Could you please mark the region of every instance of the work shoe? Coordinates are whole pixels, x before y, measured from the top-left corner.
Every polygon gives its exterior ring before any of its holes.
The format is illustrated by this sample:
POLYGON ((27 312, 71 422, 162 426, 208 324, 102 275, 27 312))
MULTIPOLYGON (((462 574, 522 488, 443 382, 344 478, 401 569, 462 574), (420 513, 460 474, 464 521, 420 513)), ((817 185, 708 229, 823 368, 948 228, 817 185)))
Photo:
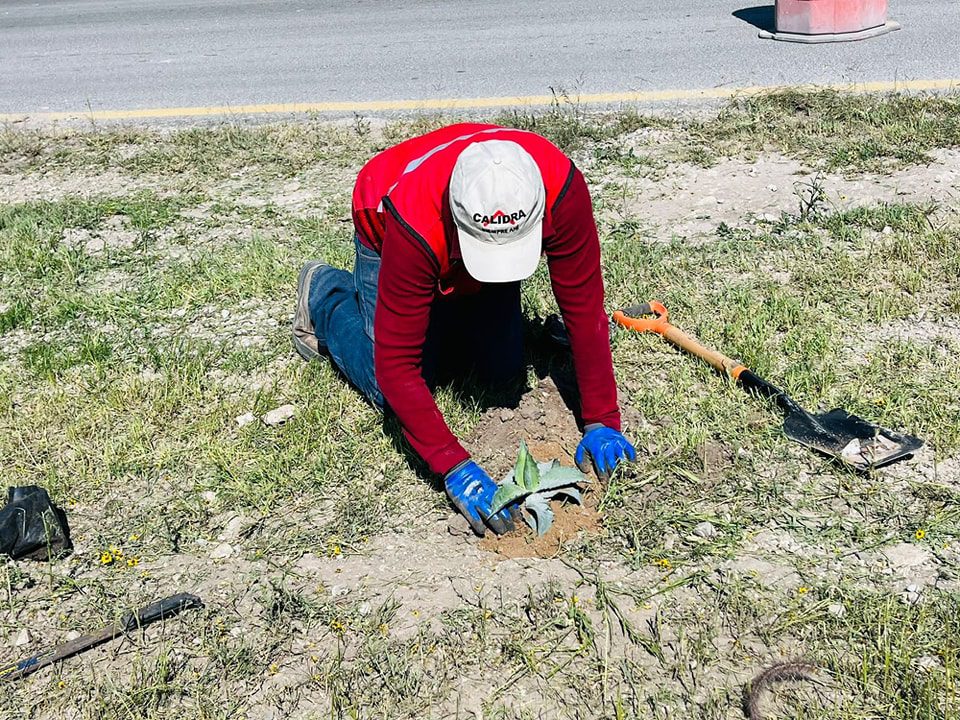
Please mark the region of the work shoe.
POLYGON ((309 295, 313 277, 317 270, 328 266, 327 264, 317 260, 307 261, 302 268, 299 275, 297 289, 297 302, 292 324, 292 332, 293 344, 300 355, 307 361, 320 357, 321 353, 314 326, 310 317, 309 304, 309 295))
POLYGON ((9 487, 7 503, 0 511, 0 553, 6 554, 13 559, 27 558, 41 560, 51 559, 69 552, 72 548, 69 529, 65 513, 53 504, 46 490, 37 486, 9 487))

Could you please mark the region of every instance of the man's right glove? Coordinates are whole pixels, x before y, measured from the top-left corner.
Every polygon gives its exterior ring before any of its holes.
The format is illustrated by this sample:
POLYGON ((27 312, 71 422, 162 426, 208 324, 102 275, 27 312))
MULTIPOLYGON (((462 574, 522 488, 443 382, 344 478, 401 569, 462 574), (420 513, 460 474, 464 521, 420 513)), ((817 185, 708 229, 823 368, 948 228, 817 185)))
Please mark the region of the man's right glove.
POLYGON ((453 468, 445 477, 445 489, 450 500, 468 521, 477 536, 484 536, 487 526, 498 535, 514 530, 515 525, 511 514, 506 507, 493 516, 490 512, 494 495, 497 489, 497 485, 484 470, 471 460, 467 460, 453 468))

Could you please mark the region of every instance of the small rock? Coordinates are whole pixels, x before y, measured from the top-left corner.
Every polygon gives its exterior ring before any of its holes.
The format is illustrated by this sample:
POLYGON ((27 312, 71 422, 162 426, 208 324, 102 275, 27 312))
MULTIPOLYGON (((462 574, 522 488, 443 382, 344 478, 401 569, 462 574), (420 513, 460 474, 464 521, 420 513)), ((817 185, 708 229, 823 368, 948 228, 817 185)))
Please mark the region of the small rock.
POLYGON ((707 520, 696 525, 693 530, 693 534, 698 537, 706 539, 711 539, 716 537, 718 533, 715 527, 707 520))
POLYGON ((288 404, 277 408, 265 414, 262 419, 265 424, 272 427, 284 424, 294 416, 295 412, 295 406, 288 404))
POLYGON ((211 490, 201 492, 201 497, 205 502, 209 504, 213 504, 217 502, 217 493, 211 490))
POLYGON ((243 427, 252 423, 256 420, 255 415, 251 412, 247 412, 235 418, 235 421, 238 427, 243 427))
POLYGON ((767 186, 767 190, 771 192, 778 192, 778 188, 775 184, 771 184, 767 186))
POLYGON ((14 647, 19 647, 27 645, 31 642, 32 638, 27 628, 22 628, 17 635, 13 643, 14 647))
POLYGON ((65 641, 69 642, 73 641, 81 637, 81 632, 74 630, 68 632, 65 636, 65 641))
POLYGON ((449 534, 455 536, 468 536, 472 534, 472 530, 466 518, 461 513, 451 513, 447 519, 447 529, 449 534))
POLYGON ((330 588, 331 597, 335 598, 347 595, 349 592, 349 588, 344 585, 335 585, 330 588))
POLYGON ((237 515, 230 519, 227 523, 222 533, 218 538, 223 541, 232 542, 240 538, 241 534, 248 524, 247 518, 242 515, 237 515))
POLYGON ((232 637, 237 638, 241 637, 244 633, 243 629, 239 626, 235 626, 229 630, 229 635, 232 637))
POLYGON ((359 605, 357 611, 361 616, 365 616, 369 615, 372 609, 370 603, 365 601, 359 605))
POLYGON ((224 559, 231 556, 235 549, 229 544, 224 542, 220 544, 211 552, 209 557, 212 559, 224 559))
POLYGON ((887 225, 888 226, 884 226, 882 230, 882 234, 887 235, 892 233, 893 231, 892 227, 887 225))
POLYGON ((228 319, 230 316, 230 311, 227 309, 222 309, 221 312, 221 318, 224 319, 228 319))
POLYGON ((515 412, 510 409, 503 409, 499 415, 501 422, 507 422, 511 420, 515 417, 515 412))
POLYGON ((901 593, 901 598, 907 605, 916 605, 920 600, 922 596, 922 590, 918 585, 910 584, 905 589, 903 593, 901 593))
POLYGON ((828 613, 834 617, 840 618, 845 616, 846 612, 845 608, 841 603, 835 603, 828 606, 828 613))

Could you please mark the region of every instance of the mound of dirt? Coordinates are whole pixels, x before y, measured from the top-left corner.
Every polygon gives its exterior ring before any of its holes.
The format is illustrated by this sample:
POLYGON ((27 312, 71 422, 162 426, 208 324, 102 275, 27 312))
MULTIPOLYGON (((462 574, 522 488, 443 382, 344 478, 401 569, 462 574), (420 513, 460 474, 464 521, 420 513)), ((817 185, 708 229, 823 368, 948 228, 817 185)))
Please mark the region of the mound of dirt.
MULTIPOLYGON (((506 475, 514 465, 521 439, 526 442, 532 455, 539 461, 559 460, 562 465, 574 466, 573 457, 581 435, 573 414, 565 404, 555 383, 550 378, 546 378, 522 397, 516 409, 494 408, 487 411, 474 431, 464 442, 474 459, 498 480, 506 475)), ((479 547, 507 558, 534 557, 544 558, 556 556, 563 544, 583 534, 595 534, 602 531, 601 517, 597 510, 601 489, 594 477, 592 482, 584 487, 584 504, 580 506, 568 503, 551 502, 556 517, 549 531, 539 538, 522 522, 516 531, 500 537, 490 534, 479 542, 479 547)))
POLYGON ((502 478, 514 465, 521 439, 526 442, 534 456, 540 461, 557 459, 563 464, 572 465, 574 453, 581 437, 574 415, 566 405, 554 381, 548 377, 540 381, 538 385, 523 396, 516 408, 492 408, 486 411, 476 428, 462 443, 473 458, 495 478, 502 478))
POLYGON ((480 548, 509 559, 530 557, 545 558, 556 557, 564 543, 584 535, 595 535, 602 532, 602 517, 596 509, 598 493, 589 485, 582 506, 569 503, 551 502, 551 507, 555 515, 555 519, 548 532, 539 537, 526 525, 521 522, 516 530, 503 536, 497 536, 490 533, 479 542, 480 548))

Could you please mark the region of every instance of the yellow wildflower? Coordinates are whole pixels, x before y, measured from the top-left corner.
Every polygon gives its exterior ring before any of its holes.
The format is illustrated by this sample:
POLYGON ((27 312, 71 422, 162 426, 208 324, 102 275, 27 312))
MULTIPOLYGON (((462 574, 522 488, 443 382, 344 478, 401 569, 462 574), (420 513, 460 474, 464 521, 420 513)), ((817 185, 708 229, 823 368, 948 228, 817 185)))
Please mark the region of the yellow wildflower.
POLYGON ((922 528, 918 528, 915 532, 915 539, 919 541, 924 539, 926 535, 926 531, 922 528))

